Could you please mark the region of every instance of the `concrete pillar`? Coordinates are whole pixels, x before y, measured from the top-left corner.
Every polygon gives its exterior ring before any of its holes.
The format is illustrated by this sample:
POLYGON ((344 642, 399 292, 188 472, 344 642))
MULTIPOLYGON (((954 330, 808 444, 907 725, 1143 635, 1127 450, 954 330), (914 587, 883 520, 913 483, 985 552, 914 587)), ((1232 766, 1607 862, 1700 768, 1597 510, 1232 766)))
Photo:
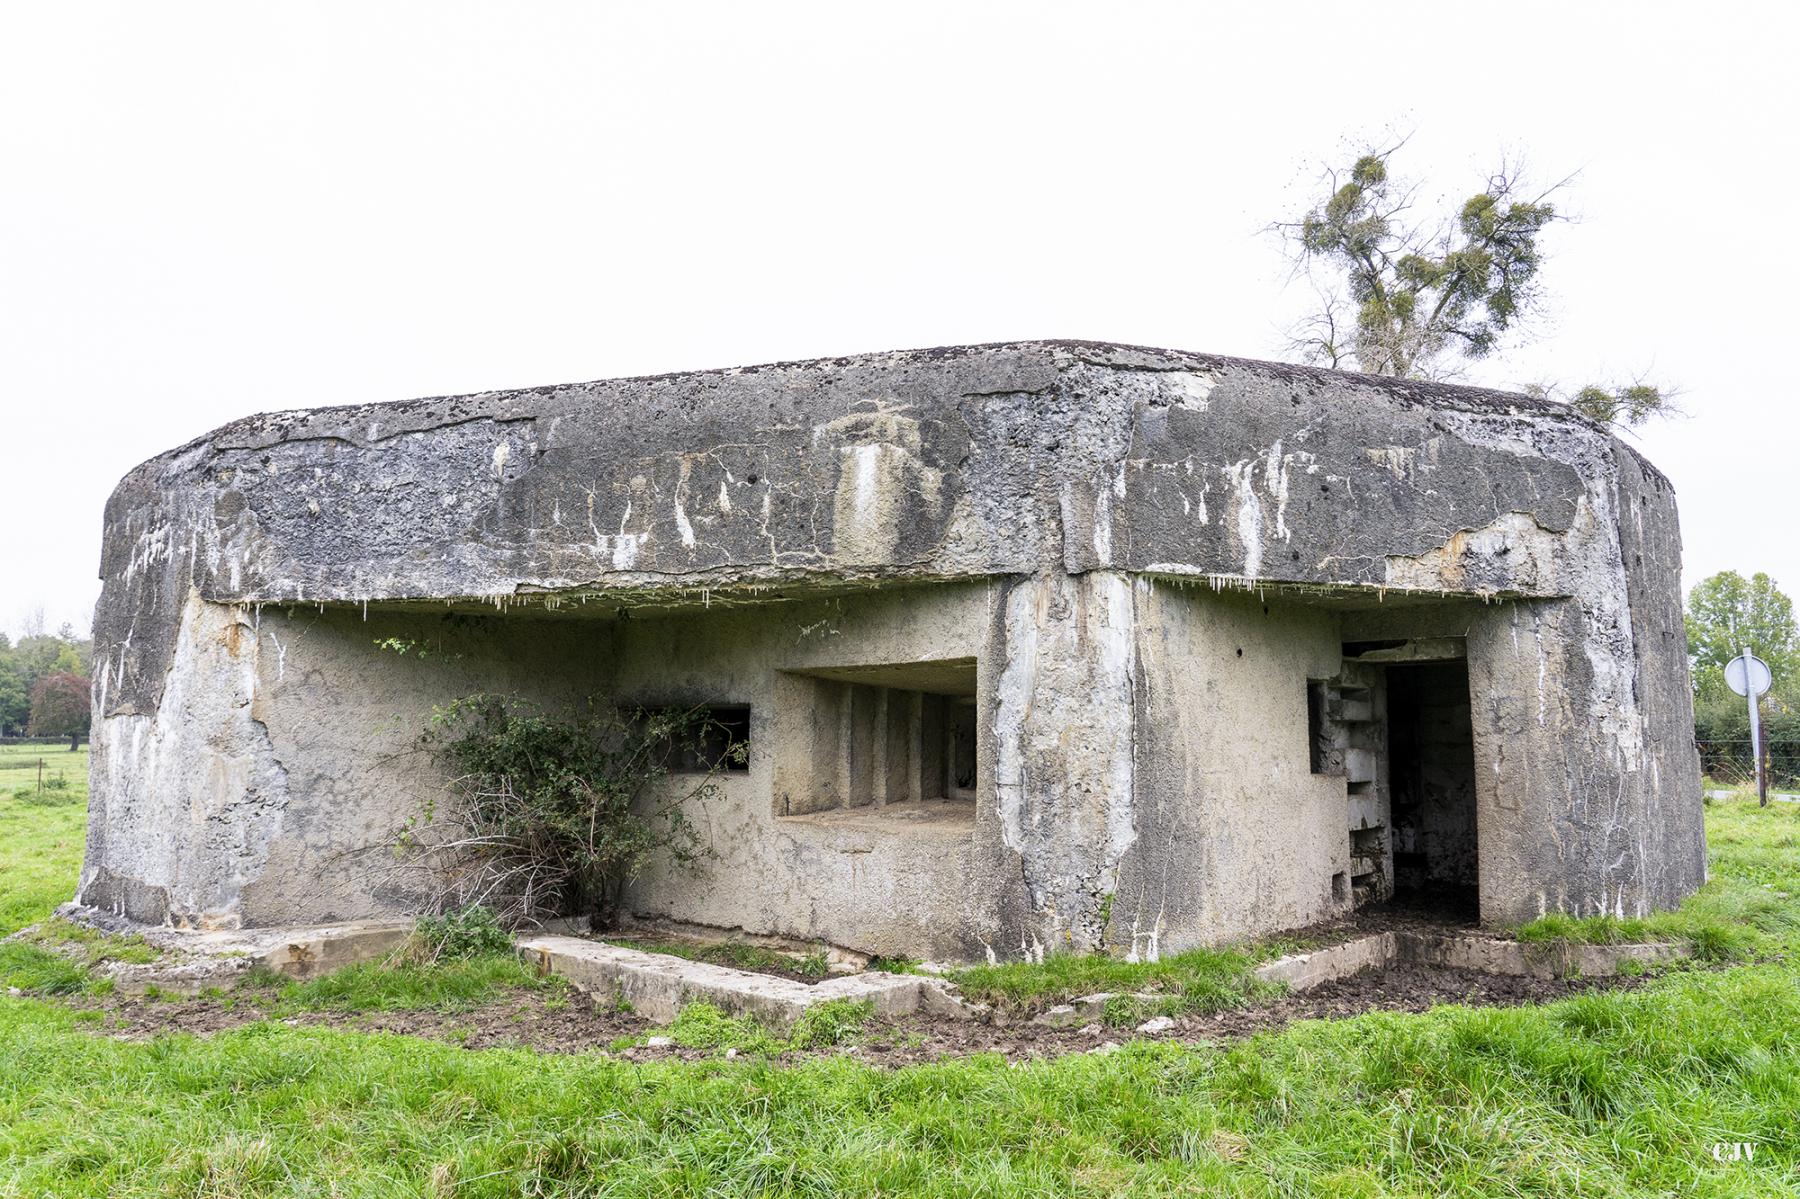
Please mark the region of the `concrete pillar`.
POLYGON ((1491 605, 1477 614, 1467 635, 1476 769, 1481 915, 1487 925, 1510 925, 1551 912, 1632 917, 1672 905, 1702 882, 1703 852, 1697 813, 1672 799, 1639 697, 1666 683, 1641 676, 1645 667, 1627 630, 1595 620, 1575 600, 1538 600, 1491 605))
POLYGON ((1136 676, 1134 592, 1129 577, 1109 570, 1072 576, 1053 573, 1011 583, 1001 603, 998 675, 993 712, 994 786, 1003 843, 1019 855, 1034 926, 1018 930, 1024 954, 1097 948, 1104 933, 1102 906, 1115 887, 1119 863, 1134 841, 1134 691, 1136 676))
POLYGON ((921 692, 908 693, 904 717, 904 742, 906 754, 905 772, 907 789, 903 799, 914 801, 922 800, 930 795, 924 773, 925 768, 923 748, 924 725, 923 712, 925 697, 921 692))
POLYGON ((893 691, 887 687, 874 687, 873 692, 869 726, 864 732, 867 740, 863 751, 871 758, 869 771, 870 801, 874 807, 884 807, 890 800, 890 745, 889 728, 893 691))

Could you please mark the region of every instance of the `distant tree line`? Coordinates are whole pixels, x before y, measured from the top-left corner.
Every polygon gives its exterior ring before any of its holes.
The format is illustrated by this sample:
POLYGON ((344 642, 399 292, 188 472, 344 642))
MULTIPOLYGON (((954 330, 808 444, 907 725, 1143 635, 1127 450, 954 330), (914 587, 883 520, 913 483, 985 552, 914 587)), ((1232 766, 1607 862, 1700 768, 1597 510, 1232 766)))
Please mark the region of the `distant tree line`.
POLYGON ((0 736, 70 737, 73 749, 89 731, 92 640, 79 638, 67 623, 55 633, 33 632, 21 637, 16 644, 0 632, 0 736))

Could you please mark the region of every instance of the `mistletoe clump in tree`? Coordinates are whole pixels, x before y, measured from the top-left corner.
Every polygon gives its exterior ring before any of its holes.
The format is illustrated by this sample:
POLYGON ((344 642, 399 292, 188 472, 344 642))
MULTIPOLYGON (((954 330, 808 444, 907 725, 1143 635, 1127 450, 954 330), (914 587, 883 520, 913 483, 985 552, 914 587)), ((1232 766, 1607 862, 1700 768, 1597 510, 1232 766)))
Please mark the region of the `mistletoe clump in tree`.
MULTIPOLYGON (((1434 220, 1417 214, 1417 188, 1395 179, 1389 168, 1396 147, 1362 154, 1348 169, 1327 172, 1326 196, 1297 221, 1276 224, 1319 289, 1321 307, 1304 321, 1291 344, 1307 361, 1329 367, 1410 379, 1437 380, 1456 378, 1472 363, 1493 356, 1510 337, 1520 337, 1544 298, 1538 276, 1544 264, 1541 236, 1561 215, 1552 199, 1563 183, 1532 194, 1515 172, 1502 168, 1450 215, 1434 220)), ((1575 390, 1566 402, 1593 419, 1633 426, 1670 407, 1671 392, 1640 381, 1619 385, 1590 384, 1575 390)), ((1539 386, 1530 389, 1548 398, 1561 398, 1555 388, 1539 386)))

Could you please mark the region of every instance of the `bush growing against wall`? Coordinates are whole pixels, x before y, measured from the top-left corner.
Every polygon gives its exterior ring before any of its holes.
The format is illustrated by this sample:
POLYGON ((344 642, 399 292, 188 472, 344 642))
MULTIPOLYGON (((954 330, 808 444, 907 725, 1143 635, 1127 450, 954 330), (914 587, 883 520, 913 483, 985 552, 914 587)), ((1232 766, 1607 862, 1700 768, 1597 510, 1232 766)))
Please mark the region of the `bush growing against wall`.
POLYGON ((476 693, 436 711, 421 741, 451 773, 451 804, 431 807, 402 831, 397 845, 403 862, 426 870, 433 881, 433 903, 445 911, 476 905, 491 907, 508 926, 564 915, 589 915, 603 928, 615 923, 622 889, 654 853, 666 854, 676 865, 692 868, 708 851, 683 809, 716 793, 713 771, 676 774, 670 768, 718 738, 706 709, 641 709, 626 713, 593 705, 575 716, 552 716, 517 698, 476 693))
POLYGON ((418 920, 414 935, 419 949, 429 960, 465 960, 507 953, 512 947, 512 939, 492 909, 477 905, 470 905, 418 920))

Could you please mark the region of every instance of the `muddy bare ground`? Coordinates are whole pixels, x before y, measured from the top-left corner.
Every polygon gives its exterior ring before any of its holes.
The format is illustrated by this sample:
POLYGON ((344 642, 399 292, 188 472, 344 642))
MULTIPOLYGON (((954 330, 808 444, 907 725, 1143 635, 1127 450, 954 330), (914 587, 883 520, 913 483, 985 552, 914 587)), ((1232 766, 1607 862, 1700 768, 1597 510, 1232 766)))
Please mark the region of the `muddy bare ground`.
MULTIPOLYGON (((1229 1041, 1280 1028, 1295 1020, 1343 1018, 1377 1010, 1421 1012, 1439 1004, 1454 1003, 1476 1006, 1514 1006, 1547 1002, 1587 991, 1631 989, 1642 983, 1642 978, 1572 979, 1546 980, 1428 966, 1408 965, 1369 971, 1304 992, 1243 1008, 1176 1018, 1175 1026, 1153 1039, 1204 1043, 1229 1041)), ((1015 1060, 1083 1051, 1141 1036, 1132 1029, 1090 1025, 1077 1029, 1056 1029, 1025 1023, 982 1024, 941 1020, 906 1020, 893 1024, 899 1032, 915 1034, 890 1049, 870 1044, 861 1051, 868 1060, 899 1063, 993 1051, 1015 1060)))
POLYGON ((1479 922, 1472 916, 1458 919, 1439 908, 1416 909, 1389 903, 1367 907, 1280 935, 1279 939, 1310 947, 1321 947, 1372 934, 1384 932, 1413 932, 1444 935, 1481 932, 1479 922))
POLYGON ((265 997, 247 989, 233 1002, 213 998, 155 999, 123 996, 77 1001, 70 1005, 97 1012, 96 1031, 126 1040, 144 1040, 171 1033, 206 1035, 272 1019, 288 1025, 391 1032, 453 1042, 472 1049, 510 1046, 527 1047, 553 1052, 572 1052, 606 1047, 618 1038, 640 1035, 652 1028, 649 1022, 633 1014, 596 1009, 577 993, 562 999, 536 992, 513 991, 492 1002, 469 1010, 416 1009, 364 1012, 315 1011, 274 1015, 253 1000, 265 997))
MULTIPOLYGON (((535 992, 517 992, 469 1011, 414 1010, 360 1013, 314 1012, 273 1017, 255 1003, 204 998, 177 1000, 120 997, 80 1003, 100 1014, 96 1032, 136 1041, 170 1033, 208 1034, 267 1019, 279 1019, 291 1025, 391 1032, 426 1037, 476 1049, 512 1046, 553 1053, 606 1052, 630 1061, 713 1057, 716 1051, 668 1047, 609 1050, 614 1041, 651 1032, 651 1024, 635 1014, 593 1009, 579 994, 564 999, 535 992)), ((1224 1042, 1283 1027, 1294 1020, 1347 1017, 1375 1010, 1418 1012, 1444 1002, 1493 1007, 1540 1003, 1587 991, 1636 988, 1641 978, 1547 980, 1416 965, 1406 965, 1362 974, 1245 1008, 1177 1018, 1174 1026, 1154 1039, 1190 1042, 1224 1042)), ((1139 1036, 1129 1027, 1053 1028, 1022 1019, 985 1022, 917 1016, 871 1023, 857 1041, 834 1051, 876 1064, 897 1065, 982 1053, 996 1053, 1015 1060, 1089 1051, 1139 1036)))

